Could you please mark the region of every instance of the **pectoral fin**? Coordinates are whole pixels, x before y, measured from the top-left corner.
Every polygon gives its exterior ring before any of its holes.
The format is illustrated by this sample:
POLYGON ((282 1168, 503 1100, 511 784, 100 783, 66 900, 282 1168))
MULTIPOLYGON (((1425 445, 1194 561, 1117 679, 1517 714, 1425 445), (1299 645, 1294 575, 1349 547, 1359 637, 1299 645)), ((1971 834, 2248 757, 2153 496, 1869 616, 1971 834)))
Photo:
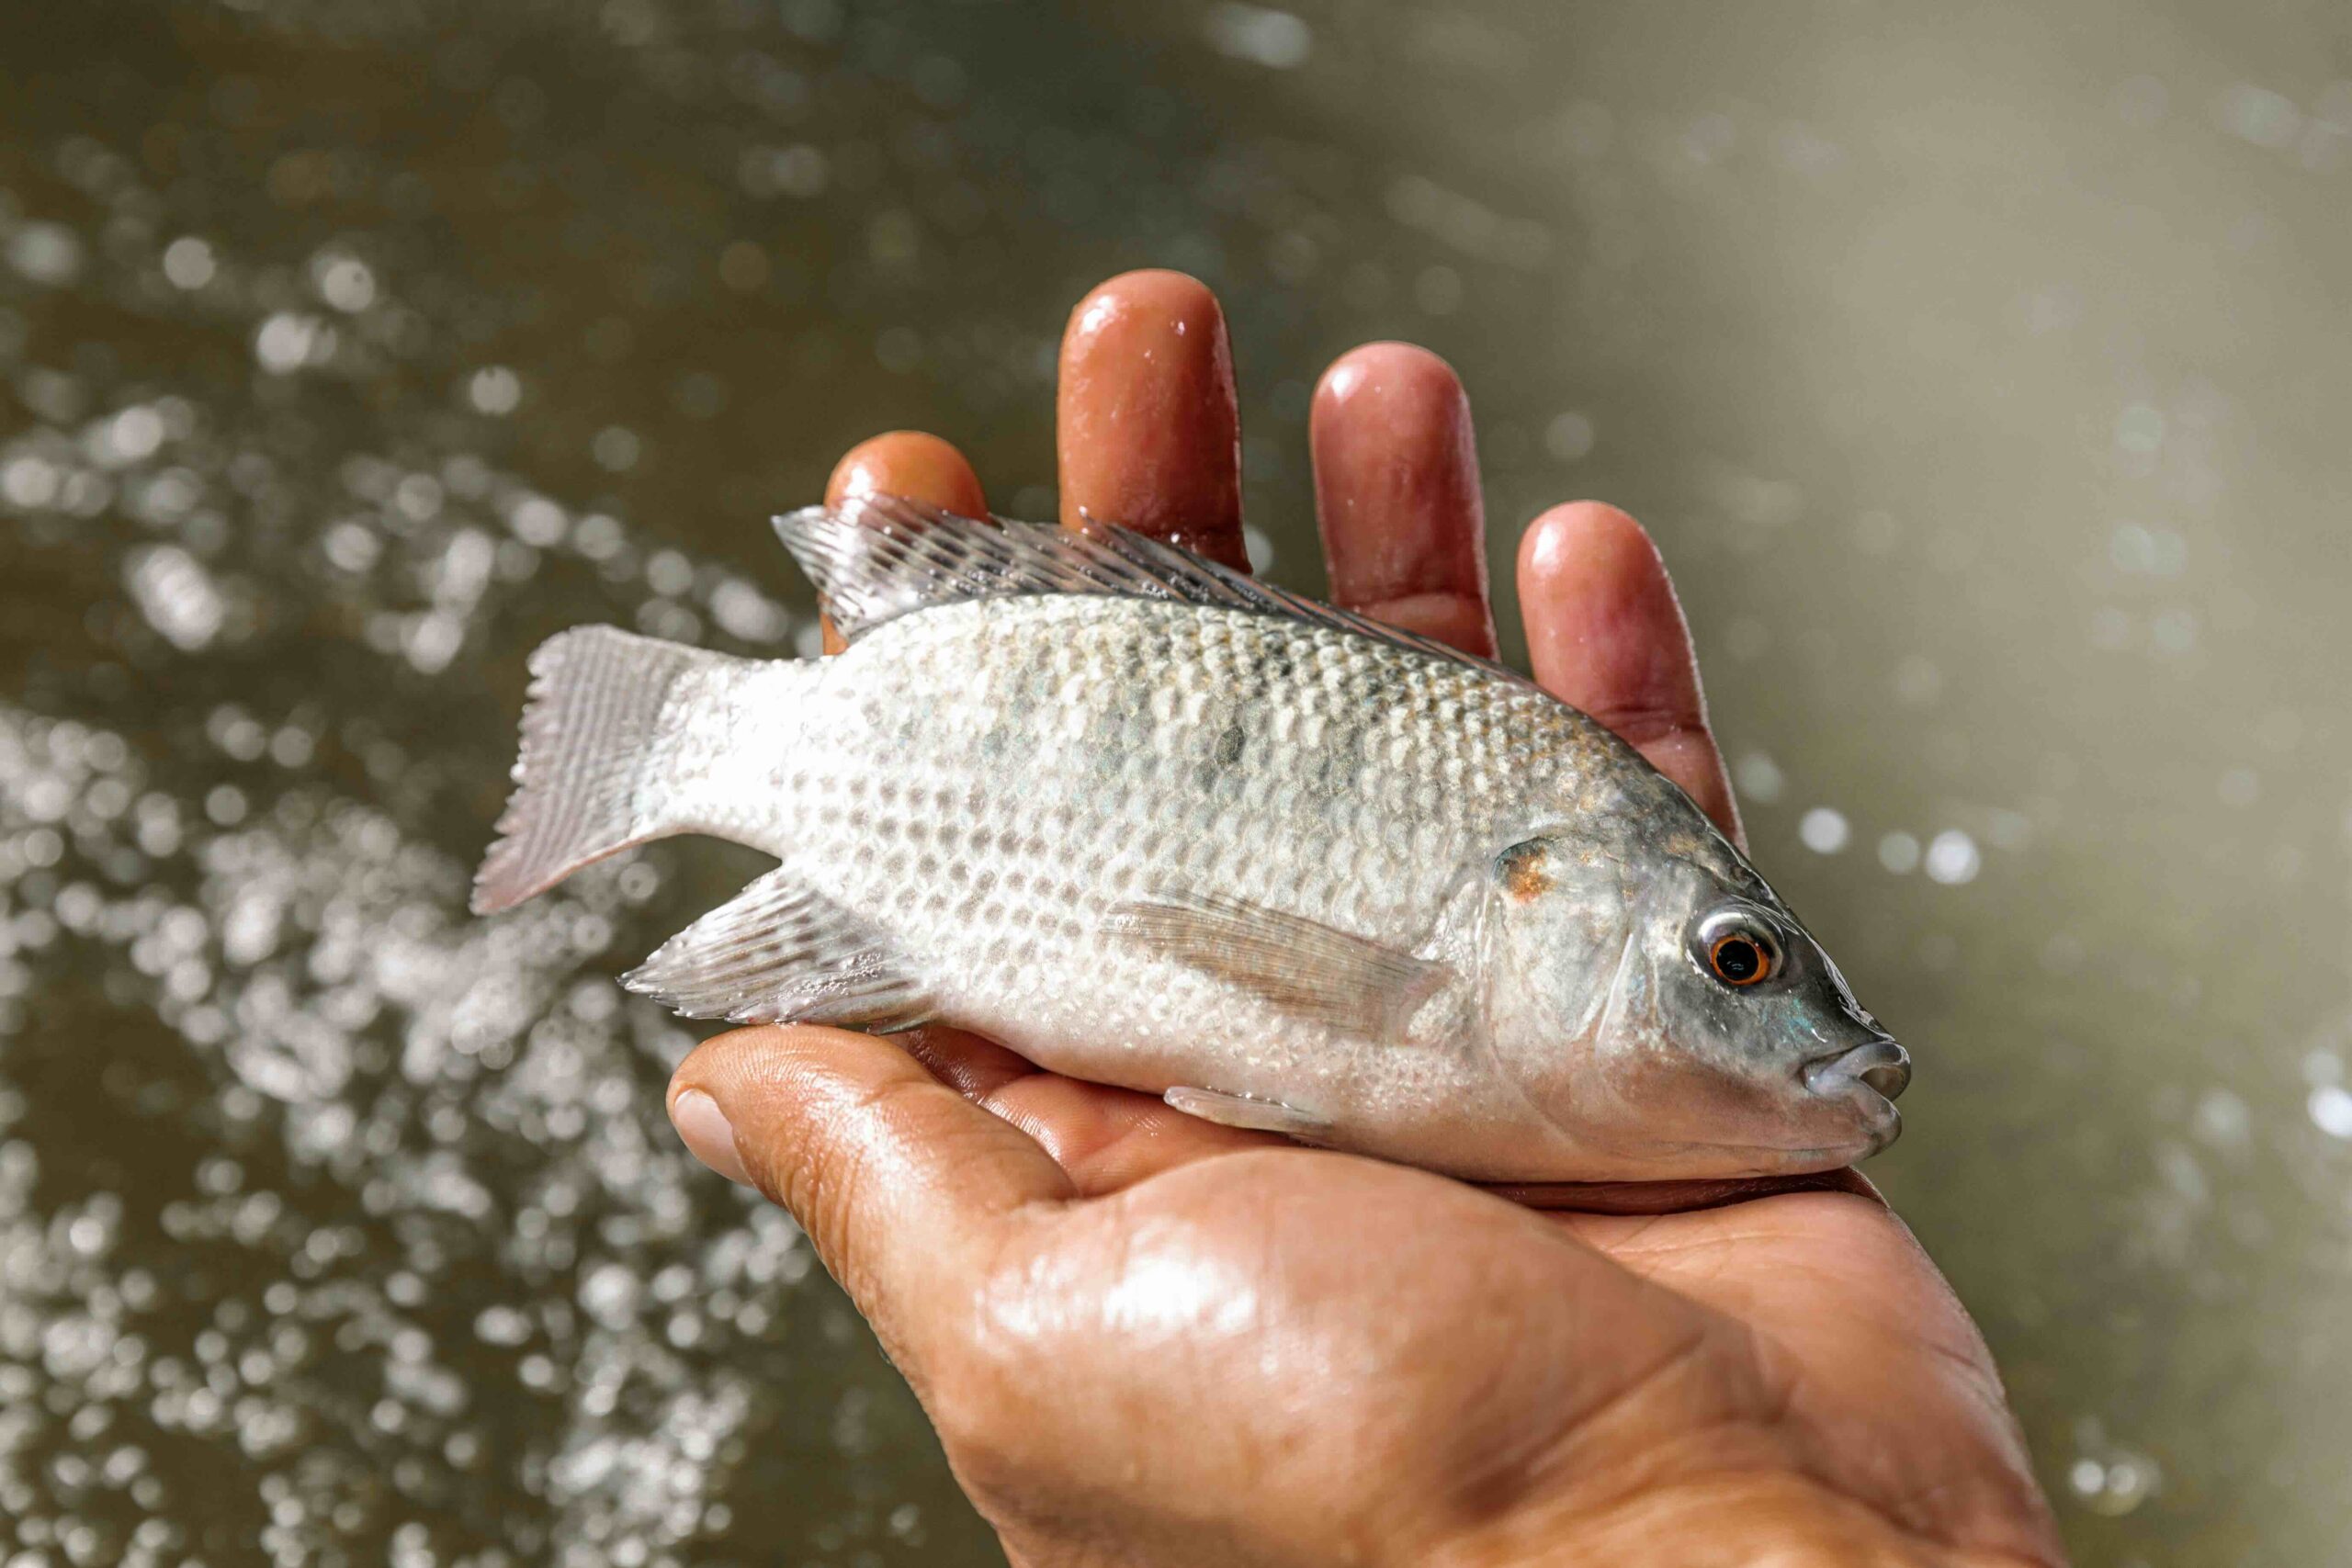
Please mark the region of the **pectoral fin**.
POLYGON ((781 870, 771 873, 664 943, 622 982, 630 990, 653 997, 684 1016, 746 1022, 815 1022, 887 1032, 914 1027, 931 1018, 933 1005, 919 977, 886 934, 781 870))
POLYGON ((1244 988, 1287 1011, 1371 1040, 1397 1040, 1413 1014, 1453 974, 1450 967, 1307 919, 1220 896, 1186 894, 1123 903, 1113 911, 1112 928, 1120 934, 1177 962, 1244 988))
POLYGON ((1163 1098, 1167 1105, 1185 1114, 1229 1127, 1271 1132, 1309 1142, 1319 1142, 1329 1131, 1329 1122, 1279 1102, 1179 1085, 1167 1090, 1163 1098))

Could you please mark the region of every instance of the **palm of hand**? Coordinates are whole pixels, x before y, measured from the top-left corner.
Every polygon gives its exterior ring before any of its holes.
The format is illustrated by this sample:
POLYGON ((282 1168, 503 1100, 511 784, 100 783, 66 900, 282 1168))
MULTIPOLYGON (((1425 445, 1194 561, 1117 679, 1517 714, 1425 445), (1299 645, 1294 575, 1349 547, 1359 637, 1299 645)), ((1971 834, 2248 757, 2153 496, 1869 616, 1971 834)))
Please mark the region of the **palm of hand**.
MULTIPOLYGON (((1146 1097, 1051 1076, 977 1037, 931 1030, 896 1043, 807 1028, 746 1031, 709 1043, 678 1070, 673 1112, 698 1154, 790 1206, 922 1397, 967 1486, 1020 1562, 1754 1561, 1768 1548, 1811 1547, 1826 1560, 2056 1561, 2051 1527, 1982 1339, 1905 1229, 1850 1172, 1794 1190, 1566 1190, 1516 1195, 1587 1211, 1545 1213, 1441 1178, 1189 1120, 1146 1097)), ((1315 457, 1336 600, 1490 652, 1475 467, 1458 387, 1430 356, 1384 344, 1342 359, 1318 391, 1315 457)), ((1239 556, 1230 377, 1213 301, 1188 280, 1138 274, 1099 289, 1073 318, 1062 387, 1063 509, 1136 523, 1230 560, 1239 556)), ((1634 742, 1736 833, 1671 590, 1630 518, 1590 507, 1559 509, 1529 530, 1521 585, 1539 679, 1634 742)), ((884 436, 844 459, 833 489, 887 490, 969 513, 984 509, 977 481, 954 452, 924 437, 884 436)))
POLYGON ((1001 1528, 1038 1513, 1036 1563, 1073 1560, 1052 1527, 1070 1507, 1054 1490, 1179 1504, 1173 1521, 1141 1507, 1123 1522, 1126 1540, 1188 1532, 1194 1500, 1265 1504, 1250 1537, 1276 1560, 1325 1561, 1353 1533, 1366 1560, 1426 1561, 1429 1543, 1492 1531, 1495 1561, 1535 1560, 1509 1542, 1569 1534, 1601 1561, 1606 1531, 1722 1530, 1726 1505, 1780 1512, 1822 1545, 1883 1550, 1885 1539, 2027 1562, 2053 1558, 2045 1515, 1981 1337, 1903 1225, 1855 1179, 1667 1213, 1537 1213, 1443 1179, 1192 1121, 1146 1097, 1054 1077, 977 1038, 936 1031, 915 1043, 933 1073, 1035 1138, 1047 1156, 1005 1200, 1016 1213, 977 1295, 980 1357, 956 1358, 964 1382, 936 1396, 951 1452, 1001 1528), (1067 1392, 1087 1390, 1075 1430, 1067 1392), (1122 1487, 1140 1465, 1151 1483, 1122 1487))

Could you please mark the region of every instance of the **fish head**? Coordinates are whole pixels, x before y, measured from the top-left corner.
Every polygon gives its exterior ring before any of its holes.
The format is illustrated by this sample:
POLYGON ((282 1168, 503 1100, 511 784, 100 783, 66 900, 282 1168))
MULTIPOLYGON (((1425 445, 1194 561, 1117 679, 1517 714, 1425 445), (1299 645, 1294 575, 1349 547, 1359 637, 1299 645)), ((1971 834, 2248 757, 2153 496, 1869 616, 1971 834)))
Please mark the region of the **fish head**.
POLYGON ((1862 1008, 1823 948, 1744 863, 1704 853, 1668 858, 1637 881, 1624 875, 1621 861, 1547 843, 1498 872, 1501 916, 1496 972, 1512 993, 1491 1001, 1497 1049, 1525 1096, 1601 1166, 1645 1177, 1785 1174, 1834 1168, 1879 1152, 1896 1139, 1901 1120, 1893 1102, 1910 1080, 1909 1055, 1862 1008))

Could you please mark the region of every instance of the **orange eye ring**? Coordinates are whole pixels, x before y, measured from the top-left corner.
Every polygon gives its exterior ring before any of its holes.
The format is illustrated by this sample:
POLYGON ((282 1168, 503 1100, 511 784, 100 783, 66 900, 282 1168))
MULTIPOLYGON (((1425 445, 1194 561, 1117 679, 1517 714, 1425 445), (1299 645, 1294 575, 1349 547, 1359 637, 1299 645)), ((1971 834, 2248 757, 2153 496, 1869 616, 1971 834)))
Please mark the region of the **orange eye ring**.
POLYGON ((1770 977, 1778 965, 1775 952, 1767 941, 1745 930, 1736 930, 1718 936, 1708 945, 1708 964, 1717 979, 1729 986, 1740 988, 1755 985, 1770 977))

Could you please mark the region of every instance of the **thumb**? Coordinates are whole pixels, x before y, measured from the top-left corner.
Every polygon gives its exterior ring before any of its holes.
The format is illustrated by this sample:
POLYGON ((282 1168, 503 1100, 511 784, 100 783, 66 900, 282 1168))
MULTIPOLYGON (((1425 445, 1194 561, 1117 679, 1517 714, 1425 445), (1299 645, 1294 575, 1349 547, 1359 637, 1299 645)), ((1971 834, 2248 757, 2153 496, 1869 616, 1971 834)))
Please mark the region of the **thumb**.
POLYGON ((679 1065, 668 1091, 669 1113, 692 1152, 720 1174, 747 1182, 794 1214, 826 1266, 910 1372, 921 1360, 927 1317, 957 1298, 959 1278, 969 1275, 1023 1207, 1065 1200, 1073 1192, 1061 1169, 1024 1134, 938 1082, 899 1047, 871 1036, 834 1029, 802 1026, 744 1028, 709 1040, 679 1065))

